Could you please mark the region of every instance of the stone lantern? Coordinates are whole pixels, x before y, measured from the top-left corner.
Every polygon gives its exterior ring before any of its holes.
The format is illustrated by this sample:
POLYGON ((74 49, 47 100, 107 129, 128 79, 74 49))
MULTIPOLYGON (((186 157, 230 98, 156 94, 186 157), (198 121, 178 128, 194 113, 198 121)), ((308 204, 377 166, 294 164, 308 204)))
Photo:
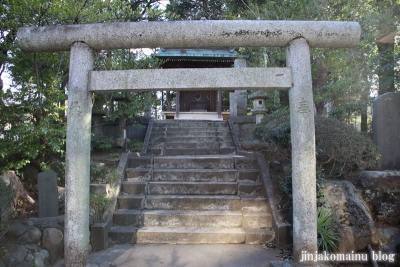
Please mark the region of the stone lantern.
POLYGON ((253 107, 252 112, 256 117, 256 124, 260 123, 264 115, 267 111, 267 109, 265 106, 265 100, 269 98, 268 97, 265 91, 264 91, 259 90, 255 91, 249 95, 249 99, 253 101, 253 107))

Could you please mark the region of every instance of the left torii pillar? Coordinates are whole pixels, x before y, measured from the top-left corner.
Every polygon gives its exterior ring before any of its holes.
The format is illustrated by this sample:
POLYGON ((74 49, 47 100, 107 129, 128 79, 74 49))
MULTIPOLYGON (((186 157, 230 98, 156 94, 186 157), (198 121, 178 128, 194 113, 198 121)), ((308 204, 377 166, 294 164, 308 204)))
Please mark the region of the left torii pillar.
POLYGON ((65 220, 64 239, 65 266, 80 266, 87 261, 89 252, 89 211, 90 171, 90 154, 92 99, 91 94, 88 90, 89 77, 89 73, 93 68, 94 55, 93 51, 87 44, 80 42, 76 42, 71 46, 70 55, 70 63, 68 93, 67 138, 66 142, 65 201, 65 220))

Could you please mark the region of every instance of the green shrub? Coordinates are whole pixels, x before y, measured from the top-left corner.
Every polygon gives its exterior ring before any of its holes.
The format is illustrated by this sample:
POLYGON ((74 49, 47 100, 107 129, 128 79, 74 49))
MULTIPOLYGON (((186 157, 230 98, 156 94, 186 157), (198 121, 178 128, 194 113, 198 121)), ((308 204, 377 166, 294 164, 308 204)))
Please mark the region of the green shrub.
POLYGON ((103 213, 108 209, 111 203, 111 200, 104 194, 90 194, 90 208, 94 210, 97 216, 97 218, 102 218, 103 213))
POLYGON ((265 116, 262 123, 257 124, 256 128, 254 133, 255 137, 264 142, 272 143, 276 143, 280 148, 290 148, 290 128, 289 109, 283 108, 265 116))
POLYGON ((90 168, 90 179, 91 183, 94 183, 103 178, 104 173, 104 169, 99 167, 93 166, 91 167, 90 168))
POLYGON ((331 211, 325 208, 318 210, 317 225, 317 230, 318 246, 319 250, 330 252, 337 249, 337 247, 336 242, 340 240, 339 234, 334 231, 333 228, 334 223, 331 211))
MULTIPOLYGON (((324 169, 329 176, 339 176, 345 173, 353 171, 362 171, 368 169, 376 169, 379 165, 379 152, 369 137, 359 132, 353 127, 348 125, 333 118, 328 118, 316 116, 315 121, 316 157, 320 169, 324 169)), ((291 144, 290 141, 290 117, 288 109, 282 109, 266 116, 262 123, 258 124, 255 131, 255 137, 264 142, 275 143, 282 149, 286 149, 286 153, 290 153, 291 144)))
POLYGON ((115 143, 114 140, 115 139, 111 136, 102 136, 100 137, 93 137, 92 139, 93 147, 100 150, 105 150, 113 148, 115 143))
POLYGON ((117 171, 116 169, 112 169, 105 177, 105 183, 112 185, 117 179, 117 171))

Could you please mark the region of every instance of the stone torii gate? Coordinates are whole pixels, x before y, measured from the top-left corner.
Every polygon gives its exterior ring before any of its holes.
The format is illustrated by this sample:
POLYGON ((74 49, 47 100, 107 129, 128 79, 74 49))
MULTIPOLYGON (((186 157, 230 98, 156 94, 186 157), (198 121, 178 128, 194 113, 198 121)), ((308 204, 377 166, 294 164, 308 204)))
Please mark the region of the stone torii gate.
POLYGON ((28 52, 41 52, 70 51, 70 66, 68 91, 67 144, 66 161, 65 254, 65 266, 83 266, 87 264, 89 240, 89 184, 92 94, 100 92, 174 90, 266 90, 289 89, 292 154, 293 204, 293 230, 294 260, 299 263, 302 251, 313 253, 317 252, 315 144, 314 114, 309 47, 332 48, 354 47, 360 39, 361 31, 358 22, 302 21, 258 21, 186 21, 95 24, 21 28, 18 32, 17 39, 22 50, 28 52), (189 69, 164 69, 107 71, 93 71, 94 51, 105 49, 153 48, 158 47, 208 47, 210 46, 259 47, 274 46, 287 47, 287 68, 189 69))

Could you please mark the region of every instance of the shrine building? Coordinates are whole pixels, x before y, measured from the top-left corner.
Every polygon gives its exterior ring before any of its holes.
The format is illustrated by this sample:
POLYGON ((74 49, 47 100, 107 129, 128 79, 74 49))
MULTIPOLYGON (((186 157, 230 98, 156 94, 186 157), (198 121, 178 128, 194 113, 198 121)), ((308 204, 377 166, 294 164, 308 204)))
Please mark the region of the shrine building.
MULTIPOLYGON (((163 104, 163 110, 162 115, 164 119, 195 120, 226 120, 230 117, 229 97, 222 98, 222 90, 215 91, 211 90, 205 91, 200 90, 198 91, 176 91, 175 103, 175 107, 167 107, 163 104)), ((159 48, 153 56, 163 61, 162 68, 166 69, 169 68, 232 68, 236 59, 245 59, 249 56, 239 55, 232 47, 210 47, 206 48, 159 48)))

